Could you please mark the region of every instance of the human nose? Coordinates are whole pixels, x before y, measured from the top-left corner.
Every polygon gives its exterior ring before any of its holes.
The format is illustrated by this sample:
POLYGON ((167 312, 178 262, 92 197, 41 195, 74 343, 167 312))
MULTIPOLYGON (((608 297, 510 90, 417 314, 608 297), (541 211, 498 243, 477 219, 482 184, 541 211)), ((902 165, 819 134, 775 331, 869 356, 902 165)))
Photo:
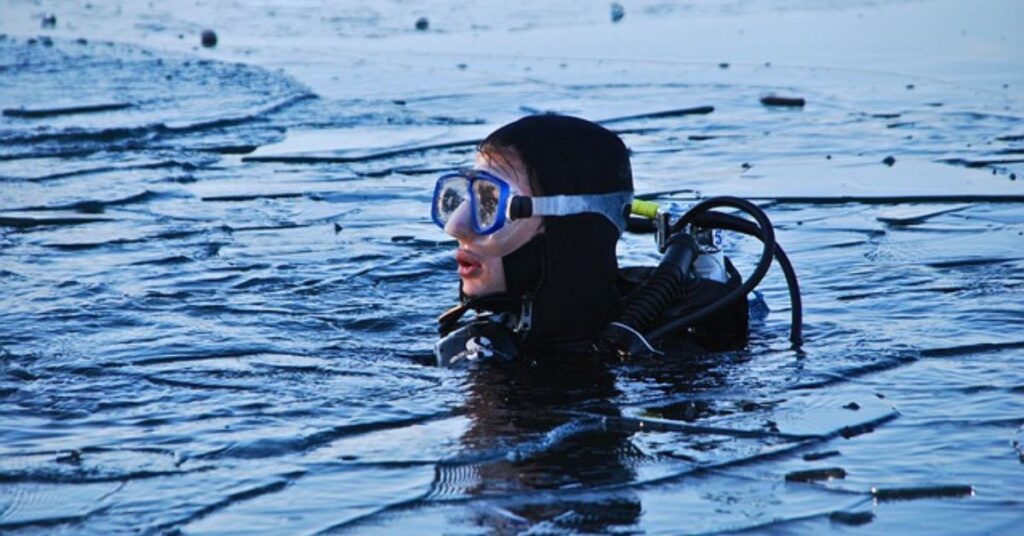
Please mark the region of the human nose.
POLYGON ((468 201, 460 204, 452 214, 445 226, 444 231, 451 236, 459 240, 469 241, 473 239, 477 236, 472 226, 470 209, 468 201))

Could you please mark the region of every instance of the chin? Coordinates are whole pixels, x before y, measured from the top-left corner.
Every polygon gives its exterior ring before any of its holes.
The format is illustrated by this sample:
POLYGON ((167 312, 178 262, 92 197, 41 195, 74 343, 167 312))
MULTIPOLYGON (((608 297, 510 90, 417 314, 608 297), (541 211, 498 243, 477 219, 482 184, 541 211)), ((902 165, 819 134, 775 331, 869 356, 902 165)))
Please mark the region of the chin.
POLYGON ((469 279, 462 278, 462 293, 467 296, 472 297, 477 297, 502 291, 502 286, 486 278, 477 277, 469 279))

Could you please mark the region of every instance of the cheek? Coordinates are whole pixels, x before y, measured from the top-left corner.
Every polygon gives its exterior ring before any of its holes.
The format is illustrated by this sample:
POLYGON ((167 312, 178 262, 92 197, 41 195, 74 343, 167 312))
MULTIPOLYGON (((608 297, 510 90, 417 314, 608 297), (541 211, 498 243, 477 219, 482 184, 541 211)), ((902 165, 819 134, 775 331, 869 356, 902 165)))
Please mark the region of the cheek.
POLYGON ((500 258, 512 253, 524 245, 540 232, 541 218, 532 218, 527 220, 511 223, 496 233, 487 237, 480 245, 480 251, 490 257, 500 258))

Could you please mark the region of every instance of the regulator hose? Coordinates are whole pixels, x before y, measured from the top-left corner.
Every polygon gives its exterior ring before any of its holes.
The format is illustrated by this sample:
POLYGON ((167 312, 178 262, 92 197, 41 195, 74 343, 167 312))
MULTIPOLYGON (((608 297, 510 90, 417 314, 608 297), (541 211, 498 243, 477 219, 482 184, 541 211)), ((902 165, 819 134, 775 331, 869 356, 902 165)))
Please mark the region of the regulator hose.
POLYGON ((755 269, 749 278, 720 299, 680 318, 675 319, 645 334, 647 341, 659 341, 674 331, 693 324, 718 312, 742 299, 760 283, 770 267, 776 246, 773 227, 766 214, 757 206, 746 200, 729 196, 721 196, 707 199, 694 206, 676 221, 672 227, 672 234, 680 233, 699 216, 714 208, 729 207, 738 209, 750 215, 758 224, 759 237, 763 244, 762 254, 755 269))
MULTIPOLYGON (((797 277, 793 266, 780 244, 776 243, 774 252, 774 256, 780 267, 786 279, 791 307, 791 322, 790 339, 798 348, 802 343, 802 300, 797 277)), ((721 229, 741 233, 761 239, 761 233, 757 226, 747 220, 733 215, 709 211, 695 218, 693 223, 701 227, 721 229)))

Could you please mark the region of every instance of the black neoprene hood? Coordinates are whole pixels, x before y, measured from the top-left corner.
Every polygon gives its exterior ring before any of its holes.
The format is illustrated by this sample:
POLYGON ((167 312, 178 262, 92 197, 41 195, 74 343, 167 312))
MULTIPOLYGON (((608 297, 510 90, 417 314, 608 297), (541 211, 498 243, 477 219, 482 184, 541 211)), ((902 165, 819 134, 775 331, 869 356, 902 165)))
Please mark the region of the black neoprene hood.
MULTIPOLYGON (((509 293, 533 300, 533 322, 526 339, 527 349, 548 345, 576 344, 593 340, 617 310, 620 299, 616 285, 617 264, 616 249, 619 232, 607 218, 597 214, 581 214, 572 216, 544 217, 543 232, 525 245, 502 259, 509 293)), ((495 131, 482 142, 479 148, 484 153, 501 153, 512 148, 526 166, 534 195, 601 194, 634 190, 628 150, 617 135, 597 124, 575 117, 555 115, 536 115, 522 118, 495 131)))

